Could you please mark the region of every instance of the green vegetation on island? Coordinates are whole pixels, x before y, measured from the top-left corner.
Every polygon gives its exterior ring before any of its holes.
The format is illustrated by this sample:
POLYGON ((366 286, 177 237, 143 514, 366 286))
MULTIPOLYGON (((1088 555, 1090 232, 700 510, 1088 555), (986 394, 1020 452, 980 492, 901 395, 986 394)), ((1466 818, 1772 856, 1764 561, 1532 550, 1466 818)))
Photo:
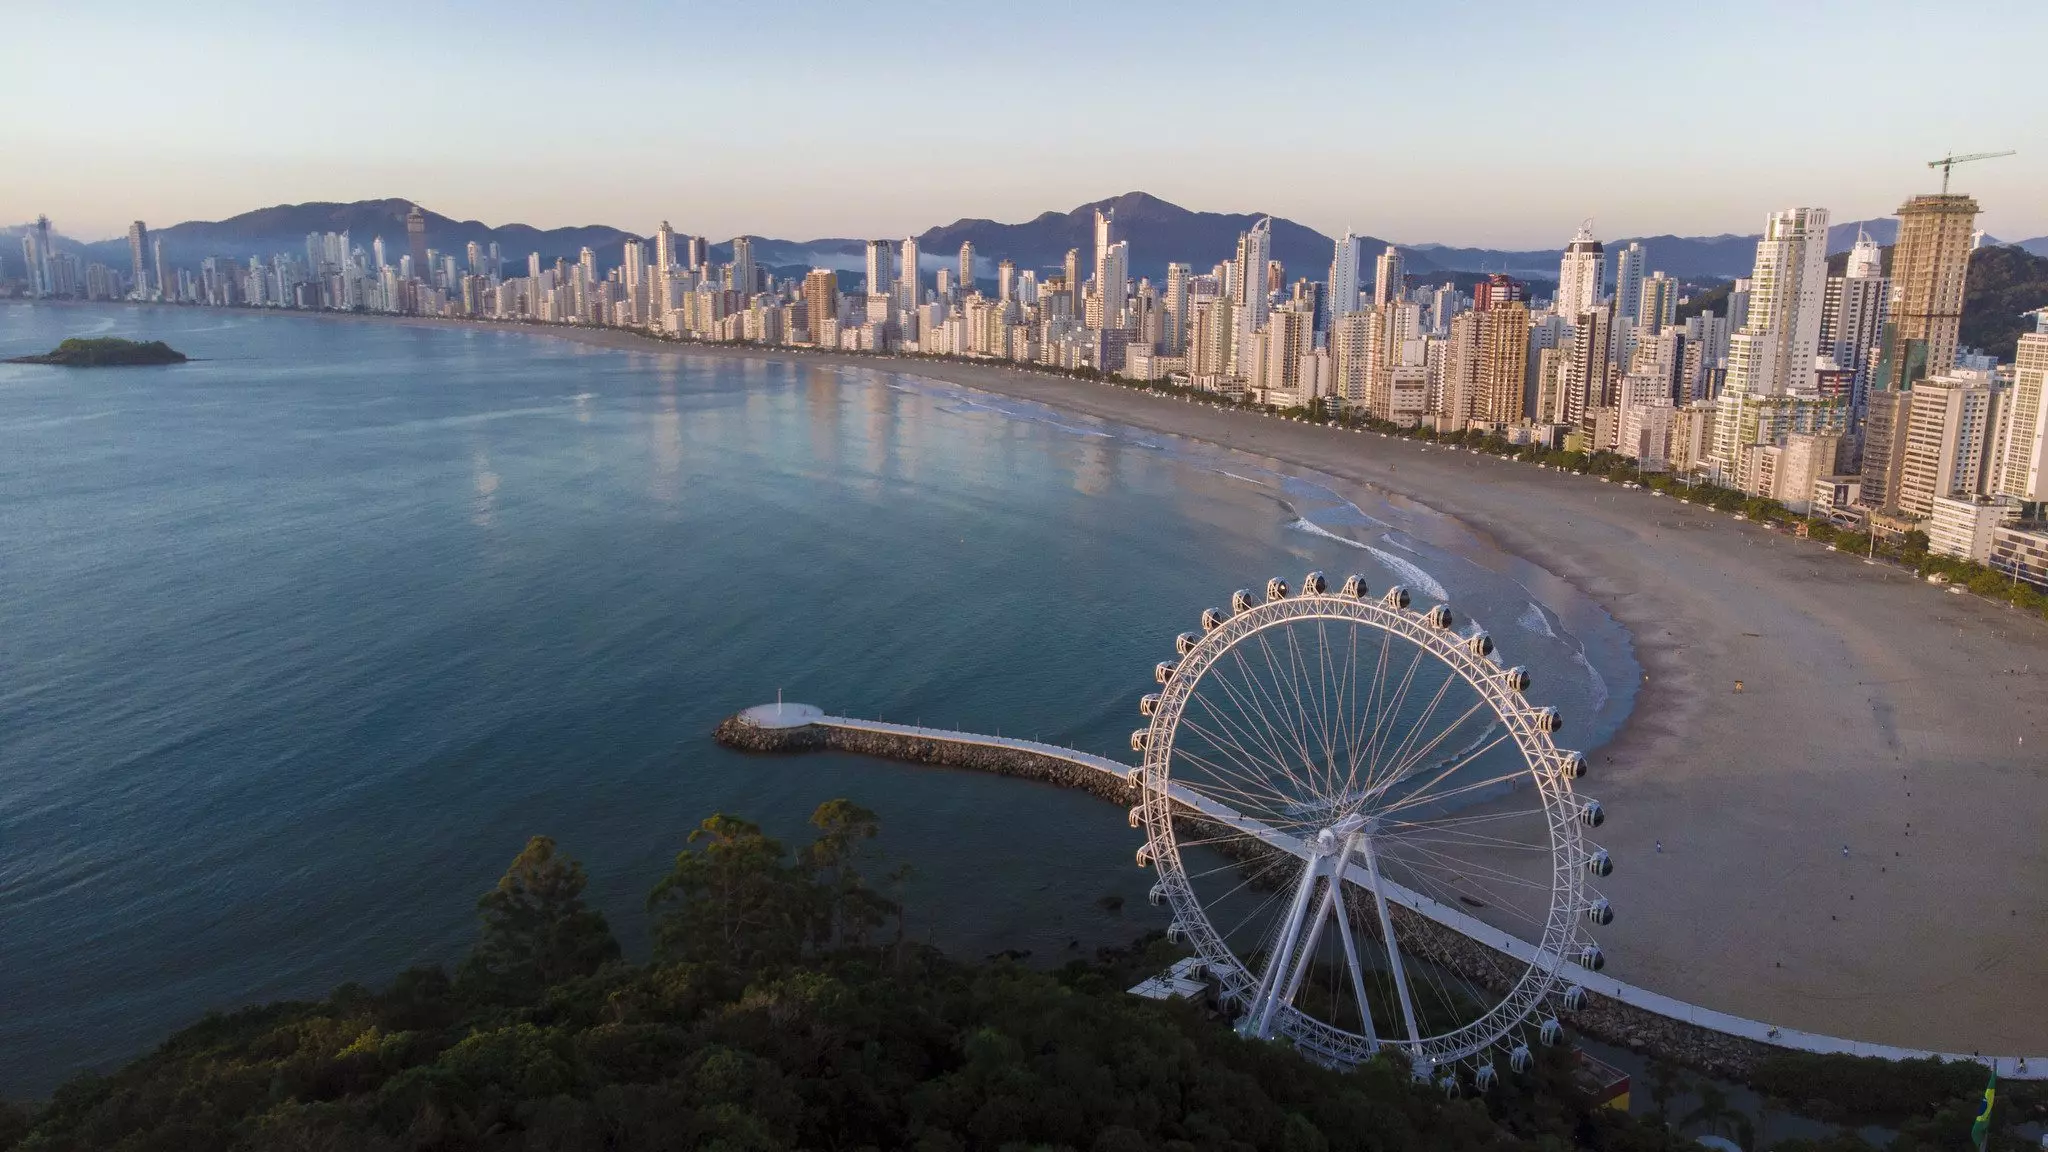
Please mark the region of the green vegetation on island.
POLYGON ((1958 341, 1962 346, 1979 348, 2009 363, 2015 358, 2018 336, 2033 330, 2033 324, 2023 314, 2048 305, 2048 257, 2038 256, 2016 246, 1993 245, 1977 249, 1970 255, 1958 341))
POLYGON ((11 363, 37 364, 78 367, 140 366, 184 363, 189 358, 161 341, 140 342, 111 337, 68 338, 47 354, 14 358, 11 363))
MULTIPOLYGON (((815 839, 794 853, 747 821, 722 815, 703 821, 648 899, 654 954, 645 964, 625 960, 604 916, 584 902, 585 872, 545 837, 534 837, 480 904, 480 938, 452 976, 437 966, 407 970, 382 992, 346 984, 322 1002, 282 1002, 210 1016, 113 1074, 77 1076, 35 1110, 0 1104, 0 1150, 437 1150, 760 1149, 1075 1150, 1684 1149, 1691 1141, 1660 1122, 1676 1075, 1660 1075, 1657 1112, 1646 1122, 1591 1103, 1574 1083, 1566 1049, 1543 1049, 1533 1072, 1451 1100, 1390 1059, 1344 1073, 1313 1066, 1283 1044, 1244 1040, 1200 1004, 1137 999, 1122 990, 1169 961, 1162 941, 1042 973, 1007 961, 966 964, 909 939, 895 890, 905 870, 871 878, 876 815, 841 799, 814 812, 815 839)), ((1970 1072, 1800 1056, 1773 1072, 1776 1099, 1838 1101, 1837 1111, 1933 1109, 1901 1126, 1895 1150, 1955 1147, 1967 1125, 1970 1072)), ((1677 1128, 1743 1130, 1711 1084, 1677 1128)), ((1783 1148, 1860 1148, 1845 1132, 1819 1144, 1792 1141, 1783 1148)))

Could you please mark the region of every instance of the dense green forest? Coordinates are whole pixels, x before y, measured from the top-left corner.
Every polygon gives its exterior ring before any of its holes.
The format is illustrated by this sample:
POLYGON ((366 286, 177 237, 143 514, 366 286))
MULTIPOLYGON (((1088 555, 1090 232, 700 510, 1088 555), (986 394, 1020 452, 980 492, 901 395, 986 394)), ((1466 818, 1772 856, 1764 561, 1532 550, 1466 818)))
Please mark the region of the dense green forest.
POLYGON ((1982 349, 2009 363, 2014 359, 2018 336, 2033 329, 2033 322, 2021 314, 2048 305, 2048 260, 2014 246, 1981 247, 1971 255, 1965 285, 1964 309, 1958 339, 1962 346, 1982 349))
MULTIPOLYGON (((348 984, 321 1002, 279 1003, 208 1017, 117 1072, 76 1077, 36 1110, 0 1106, 0 1149, 184 1150, 847 1149, 1071 1149, 1088 1152, 1152 1149, 1672 1149, 1695 1146, 1657 1126, 1589 1105, 1573 1085, 1564 1049, 1545 1049, 1538 1067, 1477 1097, 1446 1098, 1389 1061, 1344 1074, 1313 1066, 1282 1045, 1243 1040, 1198 1004, 1143 1001, 1121 990, 1164 962, 1159 943, 1046 973, 1007 962, 963 963, 906 940, 893 888, 902 872, 871 877, 876 816, 843 800, 814 813, 815 838, 793 853, 748 822, 720 815, 703 822, 647 899, 656 948, 646 964, 625 961, 604 917, 583 901, 584 871, 545 837, 534 838, 480 903, 481 929, 472 953, 454 970, 414 968, 379 992, 348 984)), ((1946 1114, 1896 1147, 1948 1147, 1968 1119, 1946 1114)), ((1871 1091, 1862 1073, 1833 1088, 1802 1065, 1803 1092, 1871 1091)))

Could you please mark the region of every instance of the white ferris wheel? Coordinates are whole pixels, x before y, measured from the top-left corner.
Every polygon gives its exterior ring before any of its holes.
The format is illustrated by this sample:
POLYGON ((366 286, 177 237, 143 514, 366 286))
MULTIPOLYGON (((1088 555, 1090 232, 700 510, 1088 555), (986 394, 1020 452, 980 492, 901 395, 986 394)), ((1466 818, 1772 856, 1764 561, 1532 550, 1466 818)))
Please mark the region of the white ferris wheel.
POLYGON ((1553 744, 1558 712, 1527 702, 1528 672, 1500 666, 1484 631, 1455 629, 1446 605, 1414 611, 1400 586, 1374 598, 1357 575, 1332 592, 1320 573, 1310 573, 1297 593, 1275 578, 1261 598, 1239 589, 1226 612, 1211 607, 1154 673, 1163 688, 1140 703, 1150 725, 1133 733, 1141 795, 1131 821, 1147 835, 1137 859, 1158 871, 1152 901, 1171 905, 1170 936, 1191 946, 1246 1035, 1289 1040, 1312 1058, 1341 1068, 1390 1048, 1453 1091, 1465 1077, 1482 1090, 1494 1083, 1496 1052, 1519 1072, 1531 1063, 1530 1041, 1555 1044, 1562 1032, 1556 1014, 1585 1004, 1578 977, 1605 964, 1590 931, 1614 915, 1591 881, 1612 872, 1608 854, 1582 837, 1605 820, 1600 804, 1573 791, 1586 760, 1553 744))

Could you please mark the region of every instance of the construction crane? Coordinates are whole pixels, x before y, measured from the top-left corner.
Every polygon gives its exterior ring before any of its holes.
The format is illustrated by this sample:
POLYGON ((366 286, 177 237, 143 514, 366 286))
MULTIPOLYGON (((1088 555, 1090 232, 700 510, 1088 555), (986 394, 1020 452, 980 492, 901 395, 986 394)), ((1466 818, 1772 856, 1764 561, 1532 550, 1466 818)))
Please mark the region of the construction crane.
POLYGON ((1927 162, 1929 168, 1940 168, 1943 173, 1942 194, 1948 194, 1950 175, 1950 171, 1954 165, 1982 160, 2012 156, 2017 153, 2013 150, 1968 154, 1958 156, 1951 154, 1941 159, 1927 162))

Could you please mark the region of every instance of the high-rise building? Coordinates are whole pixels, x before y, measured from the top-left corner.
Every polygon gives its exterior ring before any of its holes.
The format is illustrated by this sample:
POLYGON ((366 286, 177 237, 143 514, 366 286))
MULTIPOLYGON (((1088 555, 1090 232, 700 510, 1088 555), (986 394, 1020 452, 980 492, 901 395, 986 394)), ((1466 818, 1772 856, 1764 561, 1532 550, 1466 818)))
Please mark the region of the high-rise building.
POLYGON ((1190 267, 1182 263, 1169 263, 1167 270, 1162 310, 1164 321, 1162 349, 1167 355, 1183 355, 1188 333, 1188 289, 1190 267))
POLYGON ((426 220, 422 209, 415 204, 410 207, 405 219, 409 250, 416 275, 429 275, 430 262, 426 239, 426 220))
POLYGON ((1389 245, 1376 259, 1375 272, 1374 307, 1381 307, 1400 298, 1405 293, 1405 281, 1402 255, 1395 246, 1389 245))
POLYGON ((1361 257, 1361 240, 1348 229, 1335 243, 1332 262, 1329 274, 1326 304, 1327 326, 1333 330, 1337 322, 1357 309, 1359 294, 1359 264, 1361 257))
POLYGON ((733 253, 730 269, 732 289, 745 296, 756 292, 757 277, 750 236, 736 236, 732 242, 733 253))
POLYGON ((1564 371, 1565 377, 1563 407, 1566 422, 1586 428, 1593 411, 1610 406, 1614 403, 1614 372, 1609 350, 1612 315, 1607 307, 1599 307, 1579 315, 1573 322, 1573 334, 1564 371))
POLYGON ((907 311, 915 310, 922 301, 919 242, 914 238, 907 238, 901 242, 900 254, 899 287, 902 308, 907 311))
POLYGON ((1267 289, 1268 269, 1271 259, 1271 219, 1267 217, 1256 222, 1252 229, 1240 235, 1233 279, 1236 292, 1233 300, 1241 328, 1255 330, 1265 325, 1269 310, 1269 297, 1267 289))
POLYGON ((1069 249, 1063 261, 1063 272, 1070 314, 1078 317, 1082 311, 1082 282, 1080 272, 1080 255, 1078 249, 1069 249))
POLYGON ((1102 302, 1102 328, 1122 328, 1125 308, 1128 248, 1124 249, 1126 263, 1110 268, 1108 263, 1115 258, 1112 253, 1119 240, 1115 224, 1113 207, 1105 206, 1096 210, 1094 216, 1094 234, 1093 271, 1097 293, 1102 302))
POLYGON ((1883 274, 1881 249, 1861 229, 1849 256, 1842 276, 1829 278, 1824 299, 1820 352, 1852 377, 1852 405, 1860 411, 1870 382, 1888 306, 1889 281, 1883 274))
POLYGON ((894 255, 893 246, 890 241, 877 239, 868 241, 866 256, 866 292, 870 297, 879 296, 887 297, 894 295, 894 255))
POLYGON ((1006 303, 1012 300, 1015 292, 1016 267, 1013 261, 1006 258, 999 262, 997 271, 998 301, 1006 303))
POLYGON ((1101 327, 1106 330, 1126 328, 1128 317, 1128 242, 1116 241, 1102 254, 1097 266, 1096 290, 1101 300, 1101 327))
POLYGON ((150 295, 150 279, 148 272, 149 237, 146 225, 142 220, 132 222, 128 234, 132 271, 132 293, 139 298, 147 299, 150 295))
POLYGON ((965 294, 970 294, 974 291, 975 277, 975 251, 972 242, 963 242, 960 249, 958 267, 959 291, 965 294))
POLYGON ((2048 308, 2036 312, 2037 330, 2020 336, 2015 359, 2014 381, 2008 397, 2009 413, 2005 420, 1997 493, 2025 501, 2048 501, 2048 308))
POLYGON ((1810 390, 1819 341, 1826 277, 1827 210, 1815 208, 1796 208, 1772 214, 1759 244, 1750 283, 1747 322, 1731 337, 1726 393, 1772 395, 1810 390))
POLYGON ((1526 414, 1527 352, 1531 315, 1519 300, 1510 300, 1454 317, 1442 414, 1447 430, 1462 430, 1475 421, 1490 425, 1515 423, 1526 414))
POLYGON ((1987 375, 1958 372, 1921 379, 1907 393, 1907 421, 1902 444, 1902 465, 1897 507, 1908 515, 1924 518, 1932 514, 1936 497, 1981 494, 1990 471, 2000 395, 1987 375))
POLYGON ((1647 272, 1645 252, 1639 242, 1632 241, 1617 252, 1615 283, 1615 329, 1625 332, 1639 324, 1642 282, 1647 272))
POLYGON ((686 256, 685 265, 688 270, 701 273, 708 262, 708 239, 702 236, 686 236, 685 248, 686 256))
POLYGON ((676 264, 676 234, 668 221, 664 220, 660 224, 655 236, 655 263, 657 275, 665 283, 676 264))
POLYGON ((1473 310, 1482 312, 1511 303, 1526 301, 1526 285, 1502 273, 1494 273, 1475 283, 1473 295, 1473 310))
POLYGON ((836 322, 838 315, 838 299, 837 274, 830 269, 814 268, 806 276, 801 291, 810 342, 820 343, 827 330, 827 321, 836 322))
POLYGON ((1640 289, 1637 327, 1653 336, 1675 322, 1679 283, 1659 270, 1645 278, 1640 289))
POLYGON ((1908 388, 1921 376, 1946 373, 1953 367, 1977 203, 1965 194, 1916 195, 1899 209, 1900 226, 1892 257, 1891 300, 1875 386, 1884 389, 1908 388))
POLYGON ((1559 284, 1552 310, 1558 315, 1570 319, 1592 310, 1600 303, 1604 294, 1604 250, 1602 244, 1591 235, 1591 221, 1583 223, 1566 249, 1560 263, 1559 284))
POLYGON ((175 285, 166 280, 166 271, 162 238, 156 237, 151 240, 154 272, 157 295, 160 299, 173 300, 177 298, 174 291, 175 285))

